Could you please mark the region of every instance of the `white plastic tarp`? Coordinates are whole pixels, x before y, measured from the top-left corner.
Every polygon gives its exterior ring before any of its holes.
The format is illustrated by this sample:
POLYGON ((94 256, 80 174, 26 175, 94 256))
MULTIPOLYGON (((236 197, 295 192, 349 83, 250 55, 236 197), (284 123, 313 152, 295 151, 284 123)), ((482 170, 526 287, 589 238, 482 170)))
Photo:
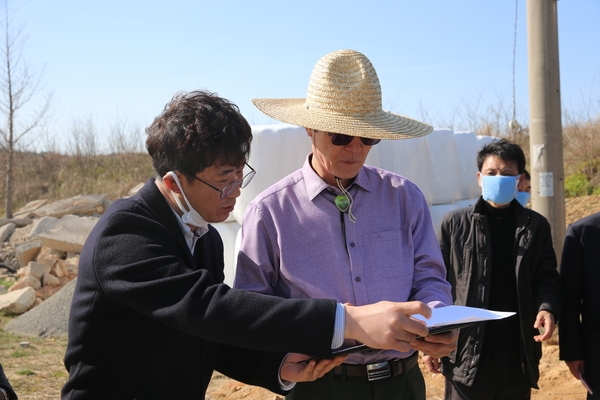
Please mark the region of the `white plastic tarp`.
POLYGON ((428 205, 432 205, 433 197, 432 161, 430 156, 428 136, 416 138, 397 140, 385 140, 373 147, 371 153, 378 152, 379 163, 373 165, 399 174, 407 178, 418 186, 425 196, 428 205))
POLYGON ((310 140, 304 128, 285 124, 252 126, 253 138, 248 164, 255 169, 256 175, 251 183, 241 191, 241 195, 237 199, 233 214, 237 223, 242 223, 244 213, 248 203, 264 190, 292 172, 302 167, 305 159, 311 149, 310 140))
POLYGON ((474 132, 456 132, 454 135, 458 157, 461 180, 461 188, 460 199, 467 199, 477 197, 480 193, 480 189, 477 182, 477 170, 476 155, 479 149, 479 146, 477 138, 474 132))
POLYGON ((432 204, 444 204, 451 203, 461 198, 461 171, 459 165, 454 135, 453 131, 449 129, 435 129, 428 137, 431 162, 431 167, 433 190, 433 195, 432 204))

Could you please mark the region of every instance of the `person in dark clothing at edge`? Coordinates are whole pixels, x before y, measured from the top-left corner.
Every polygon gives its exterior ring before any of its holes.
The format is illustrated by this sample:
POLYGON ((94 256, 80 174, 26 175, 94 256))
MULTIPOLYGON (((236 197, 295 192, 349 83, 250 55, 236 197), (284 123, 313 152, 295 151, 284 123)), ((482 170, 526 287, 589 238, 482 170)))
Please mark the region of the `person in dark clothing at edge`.
POLYGON ((431 317, 431 309, 423 302, 381 302, 360 307, 342 304, 330 299, 285 299, 231 288, 224 284, 223 242, 211 223, 224 221, 233 209, 237 198, 256 172, 246 163, 252 138, 251 128, 236 106, 212 92, 177 93, 147 130, 146 144, 156 175, 145 184, 135 196, 115 201, 99 220, 86 241, 80 257, 79 273, 70 313, 67 350, 64 363, 70 375, 62 390, 62 399, 143 400, 166 399, 172 400, 203 399, 214 369, 245 383, 260 385, 278 393, 285 393, 298 381, 314 380, 341 363, 346 357, 330 358, 332 349, 341 346, 345 338, 353 339, 375 348, 409 351, 418 336, 428 335, 425 325, 409 317, 415 313, 431 317), (320 361, 300 362, 308 358, 302 354, 320 357, 320 361))
POLYGON ((0 365, 0 400, 18 400, 18 398, 7 378, 5 374, 1 364, 0 365))
MULTIPOLYGON (((475 206, 451 212, 444 216, 441 227, 440 244, 452 289, 455 304, 501 311, 514 311, 516 315, 502 320, 485 322, 461 329, 456 351, 441 360, 441 371, 446 378, 445 400, 530 399, 532 388, 537 388, 541 342, 551 338, 559 315, 560 280, 548 221, 537 212, 523 207, 515 198, 519 181, 523 178, 526 161, 522 149, 517 145, 503 139, 491 143, 481 149, 477 156, 478 181, 482 189, 482 195, 475 206)), ((440 360, 425 355, 422 360, 431 372, 440 373, 440 360)))
POLYGON ((600 293, 597 286, 600 281, 600 213, 596 213, 580 219, 568 226, 563 249, 560 267, 562 300, 560 325, 558 326, 559 338, 560 359, 565 361, 572 375, 586 385, 587 395, 587 400, 600 400, 600 347, 598 343, 600 336, 600 311, 600 293))

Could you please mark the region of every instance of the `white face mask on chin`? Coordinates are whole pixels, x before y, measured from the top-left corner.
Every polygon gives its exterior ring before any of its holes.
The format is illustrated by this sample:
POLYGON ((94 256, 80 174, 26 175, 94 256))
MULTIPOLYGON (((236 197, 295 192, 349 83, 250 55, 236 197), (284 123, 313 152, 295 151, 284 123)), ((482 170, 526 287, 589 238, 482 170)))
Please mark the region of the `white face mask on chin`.
POLYGON ((183 205, 176 194, 173 196, 178 206, 183 213, 181 216, 182 223, 198 227, 206 227, 208 224, 208 222, 202 218, 202 217, 191 205, 186 196, 184 192, 177 176, 174 171, 167 172, 174 180, 180 190, 183 197, 187 205, 187 210, 183 205))

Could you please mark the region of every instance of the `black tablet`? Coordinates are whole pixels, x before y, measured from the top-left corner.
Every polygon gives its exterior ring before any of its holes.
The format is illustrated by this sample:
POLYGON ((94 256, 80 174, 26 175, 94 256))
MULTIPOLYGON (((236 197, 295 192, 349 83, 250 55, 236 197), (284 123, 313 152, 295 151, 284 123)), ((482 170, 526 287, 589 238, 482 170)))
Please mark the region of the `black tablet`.
POLYGON ((469 321, 471 322, 466 322, 446 325, 438 326, 436 326, 429 328, 429 335, 433 335, 449 331, 449 330, 458 329, 473 325, 474 324, 480 322, 486 322, 484 321, 469 321))
MULTIPOLYGON (((340 348, 332 350, 331 356, 327 358, 332 358, 336 357, 350 354, 363 351, 373 350, 364 344, 363 344, 353 346, 344 348, 340 348)), ((299 362, 300 363, 306 363, 313 360, 320 360, 328 357, 312 357, 299 362)))
POLYGON ((373 350, 364 344, 359 344, 361 345, 357 345, 345 348, 336 349, 332 350, 332 358, 334 357, 346 355, 354 353, 369 350, 373 350))
MULTIPOLYGON (((344 348, 333 349, 330 358, 371 350, 384 350, 382 349, 373 349, 364 344, 361 344, 353 346, 344 348)), ((433 335, 443 333, 454 329, 458 329, 469 326, 478 322, 485 322, 483 321, 472 321, 468 322, 436 326, 429 328, 429 335, 433 335)), ((301 363, 305 363, 314 360, 319 360, 324 358, 317 357, 314 357, 301 361, 301 363)))

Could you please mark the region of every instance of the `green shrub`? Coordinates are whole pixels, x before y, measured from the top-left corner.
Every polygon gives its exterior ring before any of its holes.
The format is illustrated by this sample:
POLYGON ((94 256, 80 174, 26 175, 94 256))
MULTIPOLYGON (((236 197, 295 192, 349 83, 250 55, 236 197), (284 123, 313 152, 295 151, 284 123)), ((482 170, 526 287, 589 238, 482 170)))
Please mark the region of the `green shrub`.
POLYGON ((566 197, 574 197, 590 195, 594 191, 594 187, 590 183, 587 176, 583 173, 579 173, 573 175, 567 176, 564 183, 565 189, 565 193, 566 197))
POLYGON ((579 167, 578 170, 579 173, 585 174, 589 181, 591 180, 599 174, 600 170, 600 159, 596 158, 595 159, 587 160, 582 162, 579 167))

